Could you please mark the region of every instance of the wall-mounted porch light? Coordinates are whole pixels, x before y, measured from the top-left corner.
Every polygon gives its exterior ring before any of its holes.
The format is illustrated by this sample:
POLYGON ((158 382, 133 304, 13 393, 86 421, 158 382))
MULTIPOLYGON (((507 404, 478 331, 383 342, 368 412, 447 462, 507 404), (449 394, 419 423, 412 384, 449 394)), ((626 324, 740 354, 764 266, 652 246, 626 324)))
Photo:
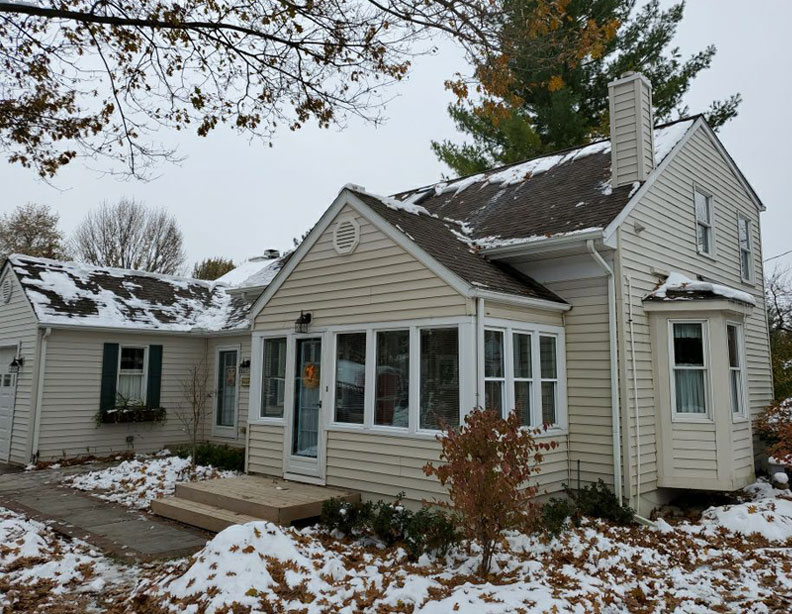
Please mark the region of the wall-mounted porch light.
POLYGON ((301 311, 300 315, 295 321, 295 333, 303 333, 307 332, 310 324, 312 320, 312 314, 301 311))
POLYGON ((15 374, 19 373, 20 370, 24 363, 24 357, 15 357, 12 361, 9 366, 9 372, 15 374))

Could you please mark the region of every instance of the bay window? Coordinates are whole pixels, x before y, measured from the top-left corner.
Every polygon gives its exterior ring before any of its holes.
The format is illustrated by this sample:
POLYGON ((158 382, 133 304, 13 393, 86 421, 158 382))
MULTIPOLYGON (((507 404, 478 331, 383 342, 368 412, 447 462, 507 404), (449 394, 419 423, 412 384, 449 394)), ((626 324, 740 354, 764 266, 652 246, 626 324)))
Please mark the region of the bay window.
POLYGON ((742 325, 729 323, 727 326, 727 339, 729 370, 729 382, 730 404, 733 417, 745 417, 744 377, 742 330, 742 325))
POLYGON ((264 338, 263 343, 263 357, 262 388, 260 416, 264 418, 283 418, 286 386, 287 337, 279 337, 277 338, 264 338))
POLYGON ((393 331, 377 331, 376 336, 376 362, 374 416, 374 425, 385 426, 407 428, 409 424, 410 358, 410 330, 395 330, 393 331))
POLYGON ((506 405, 505 400, 505 384, 506 380, 504 354, 504 332, 497 330, 485 330, 484 335, 484 386, 485 398, 484 405, 485 409, 494 410, 502 414, 506 405))
POLYGON ((119 356, 119 364, 117 384, 117 397, 119 405, 145 405, 145 362, 146 348, 140 347, 121 346, 119 356))
POLYGON ((460 424, 459 363, 459 339, 458 328, 453 328, 428 328, 420 329, 420 387, 419 428, 437 430, 460 424))
POLYGON ((671 354, 673 391, 672 400, 674 412, 677 416, 704 417, 708 414, 708 395, 707 391, 708 373, 707 341, 706 336, 707 330, 705 322, 671 322, 672 333, 671 354))
POLYGON ((336 370, 335 411, 334 418, 337 423, 363 424, 364 420, 366 349, 366 333, 350 333, 348 334, 338 334, 336 338, 336 370))

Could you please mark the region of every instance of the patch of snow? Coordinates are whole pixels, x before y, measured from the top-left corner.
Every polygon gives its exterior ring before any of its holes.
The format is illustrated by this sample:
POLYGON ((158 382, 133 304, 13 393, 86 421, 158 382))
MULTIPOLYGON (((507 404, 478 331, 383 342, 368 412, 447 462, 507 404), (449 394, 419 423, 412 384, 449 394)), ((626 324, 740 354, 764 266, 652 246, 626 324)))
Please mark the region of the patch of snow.
POLYGON ((234 288, 247 287, 254 285, 246 281, 273 266, 279 259, 272 259, 254 258, 246 261, 218 278, 215 283, 234 288))
POLYGON ((522 238, 512 238, 504 239, 499 236, 491 236, 476 240, 474 244, 483 249, 491 249, 532 243, 552 238, 569 237, 581 234, 584 234, 602 230, 602 227, 589 227, 572 231, 542 235, 538 235, 522 238))
POLYGON ((786 499, 766 497, 752 501, 738 504, 710 508, 703 513, 701 524, 705 527, 722 527, 736 533, 748 536, 756 533, 771 541, 785 542, 792 538, 792 501, 786 499))
POLYGON ((641 182, 635 181, 637 182, 633 182, 630 193, 629 192, 628 198, 632 198, 633 195, 639 190, 641 186, 641 182))
POLYGON ((665 281, 656 289, 648 294, 643 298, 658 298, 666 300, 688 300, 683 297, 679 298, 668 298, 667 294, 669 291, 678 292, 704 292, 711 293, 717 296, 751 305, 755 305, 756 301, 750 293, 727 286, 715 283, 695 280, 690 279, 678 272, 671 272, 665 281))
POLYGON ((66 477, 62 482, 73 488, 89 492, 96 497, 138 509, 148 509, 151 500, 174 494, 176 482, 203 480, 237 476, 235 471, 221 471, 209 466, 197 465, 195 475, 191 475, 189 458, 184 459, 176 456, 164 455, 151 456, 141 456, 108 468, 66 477))
POLYGON ((789 483, 789 476, 785 472, 781 471, 777 472, 773 475, 773 482, 779 484, 785 485, 789 483))
POLYGON ((695 119, 688 119, 690 120, 681 121, 659 129, 655 129, 654 137, 655 162, 658 166, 683 137, 695 121, 695 119))

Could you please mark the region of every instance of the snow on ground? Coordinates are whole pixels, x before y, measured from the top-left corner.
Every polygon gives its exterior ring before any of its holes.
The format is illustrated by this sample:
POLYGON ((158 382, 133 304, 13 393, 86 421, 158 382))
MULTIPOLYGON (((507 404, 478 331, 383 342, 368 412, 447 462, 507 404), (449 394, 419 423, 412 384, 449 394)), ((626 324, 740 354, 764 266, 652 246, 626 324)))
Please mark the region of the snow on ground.
POLYGON ((68 594, 70 601, 104 593, 121 582, 131 582, 137 575, 137 569, 114 564, 83 541, 63 538, 46 525, 0 507, 0 612, 34 611, 68 594))
POLYGON ((94 496, 130 507, 140 509, 148 509, 151 500, 174 494, 176 482, 203 480, 237 476, 235 471, 221 471, 209 466, 197 466, 195 475, 191 476, 189 459, 171 456, 166 452, 155 456, 140 456, 108 468, 75 475, 65 478, 64 483, 76 489, 91 492, 94 496))
POLYGON ((348 613, 359 612, 493 613, 532 612, 787 612, 792 611, 792 536, 787 527, 786 512, 766 517, 772 506, 784 511, 792 502, 779 497, 785 494, 761 483, 750 493, 757 498, 752 504, 763 511, 754 513, 740 505, 709 509, 702 524, 670 525, 662 520, 657 527, 617 527, 591 520, 553 540, 511 532, 495 557, 494 574, 484 583, 473 575, 480 558, 476 548, 460 549, 444 559, 424 557, 417 563, 409 563, 403 550, 335 539, 314 528, 284 529, 263 521, 226 528, 189 561, 140 582, 129 603, 156 604, 171 612, 273 612, 287 611, 348 613), (743 516, 763 515, 761 523, 743 516))

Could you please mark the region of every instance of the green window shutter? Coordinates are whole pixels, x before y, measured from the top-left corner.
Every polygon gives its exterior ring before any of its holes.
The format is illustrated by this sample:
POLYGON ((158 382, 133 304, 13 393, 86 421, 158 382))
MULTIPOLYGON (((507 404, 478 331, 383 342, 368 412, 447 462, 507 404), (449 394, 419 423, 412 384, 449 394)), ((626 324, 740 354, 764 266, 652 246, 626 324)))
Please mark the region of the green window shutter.
POLYGON ((163 345, 151 345, 149 348, 148 367, 147 388, 147 407, 151 409, 160 409, 160 403, 162 363, 163 345))
POLYGON ((119 344, 115 343, 104 343, 103 353, 100 399, 100 411, 107 411, 113 409, 116 405, 116 393, 118 369, 119 344))

